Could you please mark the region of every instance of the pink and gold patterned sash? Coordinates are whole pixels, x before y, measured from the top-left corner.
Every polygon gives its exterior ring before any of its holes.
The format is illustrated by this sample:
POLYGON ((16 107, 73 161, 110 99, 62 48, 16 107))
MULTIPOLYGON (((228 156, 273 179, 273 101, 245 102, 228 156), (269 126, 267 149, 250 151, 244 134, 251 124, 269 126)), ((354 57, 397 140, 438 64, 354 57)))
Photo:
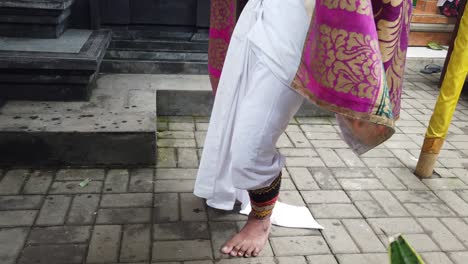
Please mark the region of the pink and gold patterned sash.
MULTIPOLYGON (((408 41, 412 2, 408 0, 317 0, 314 15, 310 23, 308 35, 304 46, 301 63, 291 86, 306 98, 320 107, 337 113, 339 122, 346 140, 356 152, 362 153, 380 144, 393 135, 395 122, 399 116, 402 85, 408 41)), ((236 23, 237 0, 212 0, 209 52, 209 70, 213 91, 216 91, 230 39, 236 23)))

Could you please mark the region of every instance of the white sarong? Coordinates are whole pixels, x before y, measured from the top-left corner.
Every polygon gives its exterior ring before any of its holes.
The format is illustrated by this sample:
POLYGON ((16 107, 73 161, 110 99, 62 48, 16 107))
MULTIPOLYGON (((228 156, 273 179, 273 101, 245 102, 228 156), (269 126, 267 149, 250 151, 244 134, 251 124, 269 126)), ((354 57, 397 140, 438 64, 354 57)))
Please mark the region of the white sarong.
MULTIPOLYGON (((250 0, 244 9, 238 21, 230 43, 218 88, 208 130, 195 186, 194 194, 206 199, 208 206, 224 210, 232 210, 236 201, 242 202, 242 213, 248 214, 250 210, 250 201, 247 190, 259 189, 270 185, 284 167, 285 159, 276 148, 276 142, 302 104, 304 98, 293 90, 289 86, 298 68, 306 35, 309 18, 303 0, 250 0)), ((273 212, 272 223, 290 227, 321 228, 315 221, 307 208, 291 206, 279 203, 273 212)))

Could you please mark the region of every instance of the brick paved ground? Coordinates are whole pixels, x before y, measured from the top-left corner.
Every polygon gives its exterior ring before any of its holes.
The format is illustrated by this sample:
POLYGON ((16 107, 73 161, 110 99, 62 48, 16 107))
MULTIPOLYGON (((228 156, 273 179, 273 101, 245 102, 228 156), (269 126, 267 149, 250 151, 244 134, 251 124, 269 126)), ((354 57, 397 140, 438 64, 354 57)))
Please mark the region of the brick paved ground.
POLYGON ((63 263, 112 263, 259 264, 275 263, 284 264, 368 264, 387 263, 386 248, 387 240, 382 230, 389 234, 404 233, 429 264, 467 264, 468 258, 468 100, 462 101, 455 115, 450 135, 437 165, 437 175, 430 179, 420 180, 412 175, 417 159, 427 123, 436 98, 435 77, 426 77, 409 70, 404 91, 402 118, 398 125, 398 133, 387 143, 362 157, 355 156, 341 140, 333 120, 325 118, 298 118, 293 120, 278 144, 279 150, 288 157, 281 200, 298 205, 306 205, 325 228, 324 232, 279 228, 275 227, 263 255, 257 259, 222 259, 218 251, 222 243, 239 229, 246 217, 207 209, 201 200, 194 197, 191 193, 207 125, 207 118, 173 117, 159 119, 159 160, 157 168, 110 170, 99 169, 77 170, 16 170, 0 169, 0 264, 63 263), (88 178, 93 179, 85 189, 78 186, 79 182, 88 178))

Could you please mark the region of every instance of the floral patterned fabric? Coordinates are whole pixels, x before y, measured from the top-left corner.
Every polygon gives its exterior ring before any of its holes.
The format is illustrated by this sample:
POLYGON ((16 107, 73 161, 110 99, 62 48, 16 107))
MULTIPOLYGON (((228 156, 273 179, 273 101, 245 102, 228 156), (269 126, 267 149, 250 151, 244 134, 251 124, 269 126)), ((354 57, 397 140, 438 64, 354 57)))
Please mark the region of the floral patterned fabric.
MULTIPOLYGON (((314 15, 310 23, 308 35, 304 45, 301 62, 296 75, 290 86, 316 105, 336 113, 346 142, 359 154, 363 153, 382 143, 393 135, 395 122, 399 116, 402 85, 408 41, 412 2, 408 0, 316 0, 314 15)), ((232 33, 235 28, 238 0, 212 0, 209 52, 209 71, 214 92, 216 91, 232 33)))

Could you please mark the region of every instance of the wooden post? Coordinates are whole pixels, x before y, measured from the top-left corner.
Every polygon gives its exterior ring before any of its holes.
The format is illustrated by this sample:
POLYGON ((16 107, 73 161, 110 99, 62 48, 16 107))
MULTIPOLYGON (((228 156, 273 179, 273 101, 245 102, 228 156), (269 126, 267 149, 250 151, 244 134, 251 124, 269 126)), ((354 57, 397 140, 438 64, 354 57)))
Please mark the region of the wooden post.
MULTIPOLYGON (((461 12, 456 33, 455 34, 455 40, 452 46, 451 52, 448 58, 448 62, 441 87, 439 96, 427 130, 424 142, 416 169, 415 174, 420 177, 430 177, 433 173, 434 166, 444 143, 455 110, 465 81, 468 73, 468 14, 461 12)), ((465 4, 465 11, 468 6, 465 4)))

